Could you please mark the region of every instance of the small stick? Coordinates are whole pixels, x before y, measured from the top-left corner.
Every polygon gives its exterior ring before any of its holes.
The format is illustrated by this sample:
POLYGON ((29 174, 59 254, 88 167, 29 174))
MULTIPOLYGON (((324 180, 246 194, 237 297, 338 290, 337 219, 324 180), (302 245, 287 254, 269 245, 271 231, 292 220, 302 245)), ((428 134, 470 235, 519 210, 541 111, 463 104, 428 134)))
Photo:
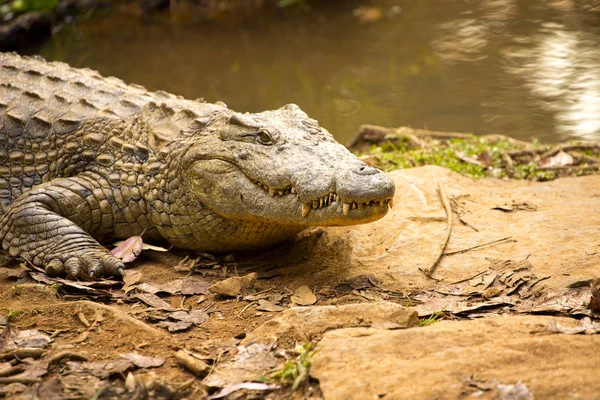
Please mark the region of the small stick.
POLYGON ((507 241, 512 239, 512 237, 506 237, 504 238, 498 239, 493 241, 474 246, 465 249, 449 252, 443 254, 446 256, 448 256, 457 254, 464 253, 471 250, 484 247, 502 242, 507 241))
POLYGON ((41 381, 41 379, 40 378, 18 377, 0 377, 0 385, 5 384, 17 383, 28 384, 37 383, 41 381))
POLYGON ((443 242, 438 251, 438 253, 432 265, 427 269, 420 269, 427 277, 432 278, 432 275, 444 254, 444 251, 448 243, 451 233, 453 221, 453 214, 450 202, 447 197, 442 183, 438 181, 438 188, 441 200, 445 209, 447 218, 446 230, 446 234, 443 242))
POLYGON ((0 377, 6 377, 10 376, 15 375, 24 371, 25 370, 24 366, 20 365, 16 366, 13 366, 3 369, 0 370, 0 377))
POLYGON ((38 358, 42 356, 46 351, 46 350, 38 348, 21 348, 13 350, 0 354, 0 360, 4 361, 11 360, 15 358, 19 359, 30 358, 38 358))
POLYGON ((557 153, 561 151, 565 151, 583 149, 589 149, 593 150, 600 149, 600 144, 596 143, 581 142, 579 143, 569 143, 558 145, 551 149, 541 154, 540 158, 543 159, 552 156, 557 153))
POLYGON ((68 351, 62 351, 55 354, 48 360, 48 364, 51 365, 55 363, 57 363, 63 360, 64 359, 69 359, 79 361, 87 361, 88 359, 84 356, 77 353, 72 352, 68 351))
POLYGON ((175 353, 175 357, 177 361, 197 376, 202 377, 206 376, 210 370, 210 365, 201 360, 197 359, 189 354, 184 350, 180 350, 175 353))
POLYGON ((238 315, 236 315, 236 318, 241 318, 241 317, 246 310, 251 306, 256 303, 254 302, 252 302, 250 303, 244 307, 238 315))
MULTIPOLYGON (((145 323, 132 317, 126 313, 114 307, 109 306, 102 304, 95 303, 91 301, 87 300, 82 300, 77 302, 74 304, 86 305, 92 308, 109 311, 116 318, 122 321, 130 323, 158 336, 163 337, 165 336, 165 333, 157 329, 152 327, 145 323)), ((68 302, 70 303, 60 303, 56 306, 72 306, 74 303, 68 302)))

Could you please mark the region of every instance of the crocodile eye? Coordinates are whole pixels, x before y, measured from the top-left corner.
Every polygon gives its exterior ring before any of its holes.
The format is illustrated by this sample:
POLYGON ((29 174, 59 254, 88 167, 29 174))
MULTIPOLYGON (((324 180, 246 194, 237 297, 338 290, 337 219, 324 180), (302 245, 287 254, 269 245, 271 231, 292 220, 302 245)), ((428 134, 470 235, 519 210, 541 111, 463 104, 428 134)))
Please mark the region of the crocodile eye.
POLYGON ((256 135, 260 143, 265 145, 269 145, 273 144, 273 140, 271 136, 268 131, 264 130, 260 130, 256 135))

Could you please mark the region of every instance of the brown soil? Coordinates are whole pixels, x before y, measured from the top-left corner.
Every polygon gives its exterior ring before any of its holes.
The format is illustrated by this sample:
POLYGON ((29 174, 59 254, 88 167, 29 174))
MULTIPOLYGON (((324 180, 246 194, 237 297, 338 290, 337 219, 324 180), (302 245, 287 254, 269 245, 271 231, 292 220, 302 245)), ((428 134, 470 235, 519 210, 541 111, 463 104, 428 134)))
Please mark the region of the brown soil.
MULTIPOLYGON (((459 386, 497 398, 498 393, 519 381, 535 394, 546 397, 589 392, 577 389, 591 376, 587 369, 600 366, 600 336, 591 327, 589 339, 560 340, 561 334, 532 335, 529 331, 545 329, 552 317, 531 322, 536 329, 525 328, 521 319, 511 323, 476 323, 471 319, 503 315, 512 321, 516 314, 541 313, 580 319, 586 315, 596 321, 600 316, 589 304, 594 295, 589 282, 600 273, 600 215, 589 211, 599 208, 600 176, 568 178, 542 183, 521 182, 486 179, 477 181, 434 167, 392 172, 397 188, 394 211, 379 222, 357 227, 308 230, 294 242, 265 252, 216 257, 202 256, 193 264, 181 261, 198 257, 176 250, 166 253, 145 251, 127 270, 142 272, 138 286, 125 295, 120 283, 87 289, 39 283, 14 263, 0 269, 0 339, 0 396, 26 398, 144 398, 198 398, 282 369, 286 360, 294 360, 294 346, 308 342, 317 343, 314 374, 294 392, 288 384, 277 390, 238 390, 226 398, 322 398, 321 386, 326 398, 349 398, 348 393, 389 398, 455 398, 463 395, 459 386), (8 332, 6 319, 15 332, 36 329, 53 337, 40 360, 48 360, 64 350, 86 357, 88 362, 122 360, 121 354, 131 353, 166 359, 158 368, 129 368, 101 378, 78 373, 67 359, 51 363, 36 383, 2 383, 2 338, 8 332), (259 279, 235 298, 222 298, 202 289, 191 295, 157 293, 169 304, 153 307, 133 296, 147 292, 140 283, 163 285, 191 277, 205 288, 228 277, 243 276, 256 271, 259 279), (512 340, 524 349, 531 343, 556 353, 544 362, 564 361, 558 366, 562 373, 547 377, 516 373, 535 361, 535 357, 510 357, 505 348, 477 350, 487 335, 499 344, 512 340), (406 381, 407 393, 378 379, 394 364, 417 368, 413 378, 431 376, 430 385, 406 381), (158 326, 177 310, 206 312, 208 318, 177 333, 158 326), (405 341, 407 336, 417 343, 434 343, 429 352, 411 353, 411 345, 397 353, 383 346, 376 354, 377 342, 405 341), (196 376, 178 362, 174 354, 183 349, 208 366, 196 376), (414 314, 382 306, 390 302, 411 307, 423 319, 437 313, 428 326, 414 327, 414 314), (456 341, 472 337, 437 365, 450 336, 456 341), (433 182, 440 182, 455 217, 449 227, 443 199, 433 182), (466 381, 472 357, 480 357, 475 374, 486 382, 466 381), (373 365, 373 376, 361 373, 363 364, 373 365), (354 303, 378 306, 374 309, 351 308, 354 303), (356 339, 362 337, 374 337, 373 343, 356 339), (415 363, 410 360, 422 353, 426 355, 415 363), (436 318, 449 320, 437 327, 436 318), (502 326, 502 334, 493 333, 496 326, 502 326), (584 378, 568 381, 573 374, 584 378), (344 328, 363 327, 364 332, 344 328), (368 353, 385 361, 382 365, 368 353)), ((32 368, 34 360, 13 360, 11 365, 32 368)), ((390 376, 402 383, 397 371, 390 376)))

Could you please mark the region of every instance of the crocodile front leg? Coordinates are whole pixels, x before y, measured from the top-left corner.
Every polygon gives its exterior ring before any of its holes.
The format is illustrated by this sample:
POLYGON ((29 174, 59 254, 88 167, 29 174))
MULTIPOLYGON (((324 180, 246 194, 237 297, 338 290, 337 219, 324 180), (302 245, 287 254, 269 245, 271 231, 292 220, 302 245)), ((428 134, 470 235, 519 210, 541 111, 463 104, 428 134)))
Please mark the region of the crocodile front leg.
POLYGON ((48 275, 81 278, 93 278, 123 275, 124 264, 100 244, 90 234, 99 239, 114 236, 115 222, 115 212, 123 213, 116 209, 116 201, 107 181, 97 177, 77 176, 78 177, 56 179, 50 182, 39 186, 19 197, 1 218, 0 225, 0 238, 2 249, 14 257, 19 257, 45 269, 48 275))

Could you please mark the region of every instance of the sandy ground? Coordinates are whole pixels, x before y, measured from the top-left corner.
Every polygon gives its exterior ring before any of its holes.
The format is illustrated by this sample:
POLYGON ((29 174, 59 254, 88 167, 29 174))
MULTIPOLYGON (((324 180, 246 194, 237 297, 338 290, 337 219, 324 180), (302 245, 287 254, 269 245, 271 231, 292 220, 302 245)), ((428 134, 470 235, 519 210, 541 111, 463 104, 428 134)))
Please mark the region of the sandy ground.
POLYGON ((232 391, 226 398, 324 398, 328 399, 465 398, 599 398, 600 324, 590 284, 600 271, 600 176, 565 178, 543 183, 466 178, 435 166, 391 172, 397 187, 394 209, 382 220, 364 226, 308 230, 292 242, 264 252, 218 256, 146 251, 129 267, 125 283, 107 281, 91 286, 49 279, 11 263, 0 269, 0 397, 38 398, 214 398, 232 391), (273 388, 278 379, 268 376, 296 359, 296 344, 316 344, 309 378, 293 392, 288 384, 273 388), (213 290, 209 286, 233 277, 213 290))

